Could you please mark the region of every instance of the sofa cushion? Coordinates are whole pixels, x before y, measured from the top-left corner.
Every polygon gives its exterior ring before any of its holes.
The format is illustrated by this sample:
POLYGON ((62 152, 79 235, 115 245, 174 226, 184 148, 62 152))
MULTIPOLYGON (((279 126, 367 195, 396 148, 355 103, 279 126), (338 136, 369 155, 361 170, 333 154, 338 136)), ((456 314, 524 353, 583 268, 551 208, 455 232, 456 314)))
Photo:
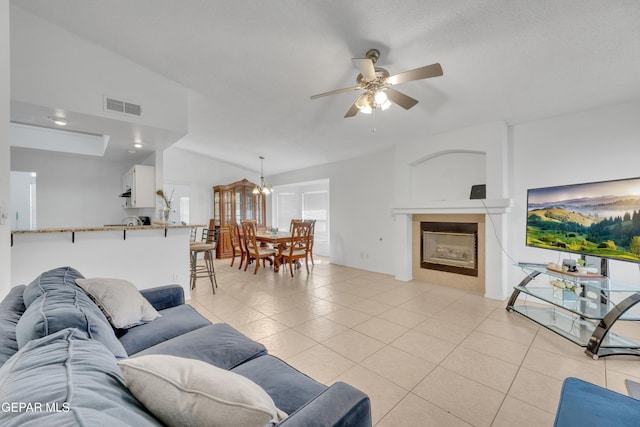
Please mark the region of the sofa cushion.
POLYGON ((251 359, 266 354, 267 350, 262 344, 255 342, 225 323, 217 323, 200 328, 155 345, 132 356, 139 356, 153 354, 163 354, 200 360, 223 369, 230 369, 251 359))
POLYGON ((126 280, 106 278, 90 278, 88 279, 76 279, 76 283, 82 288, 103 312, 114 328, 121 328, 126 329, 144 323, 152 321, 160 315, 151 305, 140 293, 134 284, 126 280))
POLYGON ((640 415, 640 401, 594 384, 573 377, 569 377, 564 380, 555 419, 554 427, 570 427, 574 426, 587 427, 613 426, 620 427, 630 427, 639 425, 640 415))
POLYGON ((71 267, 60 267, 42 273, 26 287, 23 297, 26 308, 33 303, 36 299, 50 290, 54 290, 58 292, 68 292, 73 295, 76 291, 82 291, 80 287, 75 283, 75 280, 83 277, 79 272, 71 267))
POLYGON ((115 335, 111 326, 101 311, 81 289, 51 289, 42 294, 29 305, 17 324, 16 329, 16 336, 18 345, 21 349, 31 340, 43 337, 67 328, 76 328, 84 332, 91 338, 98 340, 112 352, 117 358, 126 358, 127 354, 124 348, 115 335))
POLYGON ((265 355, 251 360, 232 369, 232 371, 248 378, 259 385, 270 395, 277 407, 289 414, 294 412, 328 388, 324 385, 319 383, 277 358, 269 355, 265 355))
POLYGON ((159 286, 152 288, 144 289, 140 290, 141 295, 150 302, 153 307, 158 311, 184 304, 185 303, 184 296, 184 290, 181 285, 174 284, 170 285, 159 286))
POLYGON ((16 336, 16 326, 21 316, 26 308, 23 301, 23 293, 26 286, 22 285, 12 288, 4 299, 0 303, 0 367, 14 354, 18 351, 18 346, 16 336))
POLYGON ((99 426, 112 427, 118 425, 153 426, 161 425, 133 396, 126 387, 120 371, 113 356, 100 342, 90 339, 83 333, 75 329, 66 329, 37 340, 30 341, 0 368, 0 400, 8 410, 0 410, 0 426, 42 425, 57 426, 99 426))
POLYGON ((168 426, 198 425, 240 427, 263 427, 270 422, 278 422, 287 417, 276 408, 273 401, 262 388, 245 377, 197 360, 166 355, 148 355, 126 359, 118 363, 123 373, 126 384, 133 394, 157 417, 168 426))
POLYGON ((183 304, 178 306, 158 311, 162 316, 151 322, 127 329, 118 331, 119 338, 121 343, 129 354, 134 354, 152 346, 178 336, 211 324, 210 322, 189 305, 183 304))

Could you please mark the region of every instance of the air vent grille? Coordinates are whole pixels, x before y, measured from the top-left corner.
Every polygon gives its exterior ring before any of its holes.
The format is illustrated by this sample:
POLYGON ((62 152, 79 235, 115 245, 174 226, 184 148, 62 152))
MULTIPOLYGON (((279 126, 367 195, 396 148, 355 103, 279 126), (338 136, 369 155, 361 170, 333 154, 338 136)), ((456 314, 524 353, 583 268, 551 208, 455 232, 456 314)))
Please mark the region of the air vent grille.
POLYGON ((125 102, 124 109, 125 114, 130 114, 134 115, 139 116, 141 115, 141 106, 139 105, 125 102))
POLYGON ((104 99, 104 110, 137 116, 141 116, 142 110, 141 105, 136 104, 120 100, 105 96, 104 99))

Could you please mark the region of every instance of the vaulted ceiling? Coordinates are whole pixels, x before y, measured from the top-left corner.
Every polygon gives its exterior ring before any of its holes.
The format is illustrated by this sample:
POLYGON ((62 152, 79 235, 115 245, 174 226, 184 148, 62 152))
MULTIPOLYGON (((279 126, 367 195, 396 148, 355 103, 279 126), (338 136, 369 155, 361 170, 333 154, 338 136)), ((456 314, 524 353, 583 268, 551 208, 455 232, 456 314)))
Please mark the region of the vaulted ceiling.
POLYGON ((13 4, 43 18, 184 85, 190 90, 189 133, 177 146, 256 170, 259 166, 258 155, 264 155, 267 175, 357 156, 450 130, 496 120, 513 124, 640 98, 640 3, 636 0, 574 0, 552 1, 510 0, 317 0, 313 1, 285 0, 100 0, 11 0, 13 4), (387 111, 345 119, 344 115, 357 96, 353 91, 311 101, 310 95, 354 85, 357 72, 350 58, 363 56, 370 47, 382 51, 378 64, 393 74, 439 61, 445 75, 395 87, 420 102, 407 112, 395 104, 387 111))

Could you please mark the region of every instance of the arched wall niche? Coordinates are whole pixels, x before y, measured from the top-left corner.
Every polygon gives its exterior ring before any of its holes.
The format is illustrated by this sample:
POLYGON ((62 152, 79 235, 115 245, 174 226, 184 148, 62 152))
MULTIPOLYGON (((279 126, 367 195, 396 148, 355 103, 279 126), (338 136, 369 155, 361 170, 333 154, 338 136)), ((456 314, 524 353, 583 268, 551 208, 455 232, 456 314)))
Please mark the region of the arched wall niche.
POLYGON ((429 154, 409 164, 409 196, 411 200, 418 201, 463 200, 469 198, 471 185, 486 184, 487 177, 486 164, 486 153, 482 151, 466 150, 445 150, 429 154))

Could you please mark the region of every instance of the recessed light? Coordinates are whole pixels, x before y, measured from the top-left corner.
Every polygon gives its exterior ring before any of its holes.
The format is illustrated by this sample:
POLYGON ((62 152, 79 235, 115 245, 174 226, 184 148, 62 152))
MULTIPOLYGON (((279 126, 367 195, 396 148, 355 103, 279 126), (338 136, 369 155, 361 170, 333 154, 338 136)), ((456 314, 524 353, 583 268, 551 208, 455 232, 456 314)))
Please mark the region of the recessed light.
POLYGON ((57 117, 49 117, 53 122, 55 124, 59 126, 66 126, 68 123, 66 119, 65 118, 57 117))
POLYGON ((136 142, 132 145, 136 148, 139 149, 143 147, 143 144, 140 142, 136 142))
POLYGON ((128 152, 132 154, 135 154, 137 151, 133 149, 129 149, 128 152))

